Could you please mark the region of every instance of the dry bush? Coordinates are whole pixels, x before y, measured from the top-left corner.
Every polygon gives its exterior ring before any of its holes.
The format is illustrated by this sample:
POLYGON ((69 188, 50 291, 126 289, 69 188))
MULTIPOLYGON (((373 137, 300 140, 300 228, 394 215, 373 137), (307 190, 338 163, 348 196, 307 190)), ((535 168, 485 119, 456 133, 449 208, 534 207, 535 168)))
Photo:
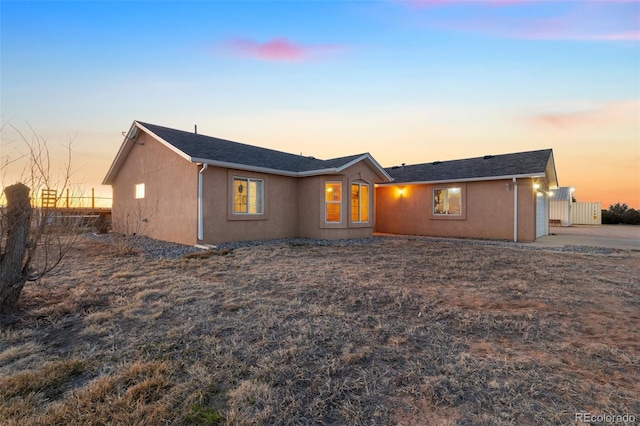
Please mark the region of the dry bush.
POLYGON ((28 287, 21 320, 0 330, 0 424, 330 424, 571 424, 576 412, 640 414, 640 342, 636 335, 640 325, 640 252, 591 255, 527 250, 413 239, 385 239, 356 246, 268 245, 233 250, 233 255, 157 261, 139 256, 115 256, 104 244, 85 240, 72 251, 73 267, 36 287, 28 287))

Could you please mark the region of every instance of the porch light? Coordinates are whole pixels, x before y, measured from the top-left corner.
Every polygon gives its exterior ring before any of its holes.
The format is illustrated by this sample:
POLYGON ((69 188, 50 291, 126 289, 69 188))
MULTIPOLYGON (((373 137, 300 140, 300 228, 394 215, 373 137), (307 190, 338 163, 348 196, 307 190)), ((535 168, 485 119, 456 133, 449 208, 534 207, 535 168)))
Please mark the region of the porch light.
POLYGON ((397 193, 399 196, 403 196, 405 192, 404 188, 399 188, 397 189, 397 193))
POLYGON ((534 190, 535 189, 539 189, 540 188, 540 184, 536 183, 533 185, 534 190))

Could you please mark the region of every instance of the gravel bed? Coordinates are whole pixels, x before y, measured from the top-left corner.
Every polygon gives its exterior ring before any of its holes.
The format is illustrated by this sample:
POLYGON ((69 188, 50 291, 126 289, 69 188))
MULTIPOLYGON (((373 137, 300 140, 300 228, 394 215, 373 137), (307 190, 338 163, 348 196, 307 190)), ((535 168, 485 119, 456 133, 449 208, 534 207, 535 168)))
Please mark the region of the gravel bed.
MULTIPOLYGON (((370 238, 329 240, 301 238, 243 241, 216 244, 216 248, 232 250, 243 248, 268 245, 279 245, 286 244, 290 246, 344 246, 355 245, 359 246, 377 244, 389 239, 406 240, 426 240, 436 243, 445 243, 461 245, 502 247, 529 250, 539 250, 606 255, 612 254, 616 251, 610 248, 583 246, 568 245, 560 247, 545 247, 529 245, 525 243, 516 243, 509 241, 481 240, 453 239, 417 236, 378 236, 370 238)), ((134 248, 136 252, 141 252, 153 259, 174 259, 183 257, 187 254, 202 251, 203 249, 191 246, 157 240, 142 236, 133 236, 127 237, 117 234, 106 234, 88 233, 86 237, 98 241, 109 242, 117 246, 126 243, 128 247, 134 248)))

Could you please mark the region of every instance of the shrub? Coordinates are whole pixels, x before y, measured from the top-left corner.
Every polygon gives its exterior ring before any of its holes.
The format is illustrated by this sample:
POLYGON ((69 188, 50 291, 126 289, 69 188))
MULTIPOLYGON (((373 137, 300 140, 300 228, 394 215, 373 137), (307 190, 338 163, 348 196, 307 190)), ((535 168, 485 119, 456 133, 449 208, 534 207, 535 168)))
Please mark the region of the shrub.
POLYGON ((636 225, 640 224, 640 211, 639 211, 632 208, 628 210, 622 215, 622 223, 627 224, 631 224, 636 225))
POLYGON ((640 224, 640 211, 628 207, 627 203, 617 203, 614 205, 610 205, 608 210, 602 210, 602 224, 632 224, 636 225, 640 224))

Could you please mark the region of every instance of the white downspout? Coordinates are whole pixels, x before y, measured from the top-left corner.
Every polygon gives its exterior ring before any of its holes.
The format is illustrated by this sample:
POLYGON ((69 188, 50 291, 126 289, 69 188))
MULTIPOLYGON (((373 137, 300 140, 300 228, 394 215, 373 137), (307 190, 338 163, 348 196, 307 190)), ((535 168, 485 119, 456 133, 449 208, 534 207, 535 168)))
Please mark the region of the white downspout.
POLYGON ((203 208, 203 172, 207 169, 208 165, 207 163, 203 163, 202 168, 199 173, 198 180, 198 218, 197 237, 200 242, 204 239, 204 222, 203 215, 204 217, 203 208))
POLYGON ((514 176, 513 180, 514 200, 514 221, 513 226, 514 232, 513 237, 513 241, 516 242, 518 241, 518 191, 517 180, 514 176))

